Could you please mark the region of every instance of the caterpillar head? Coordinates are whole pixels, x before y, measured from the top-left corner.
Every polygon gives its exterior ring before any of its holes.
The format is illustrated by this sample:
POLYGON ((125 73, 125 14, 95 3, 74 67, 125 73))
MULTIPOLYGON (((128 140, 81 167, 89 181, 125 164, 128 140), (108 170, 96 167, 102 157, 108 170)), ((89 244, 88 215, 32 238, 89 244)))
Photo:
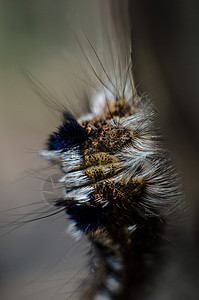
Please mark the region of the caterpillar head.
POLYGON ((162 145, 154 120, 154 111, 149 101, 139 98, 128 100, 122 98, 115 100, 109 100, 99 95, 91 104, 92 110, 90 114, 84 115, 77 120, 67 113, 64 114, 64 121, 57 131, 50 136, 48 142, 48 150, 40 151, 43 158, 57 162, 61 167, 64 176, 60 179, 64 187, 64 199, 55 204, 67 207, 66 211, 79 229, 87 233, 95 231, 99 228, 121 226, 132 230, 135 224, 141 223, 146 219, 157 215, 161 218, 170 213, 178 200, 179 196, 178 187, 175 183, 176 177, 166 152, 162 145))

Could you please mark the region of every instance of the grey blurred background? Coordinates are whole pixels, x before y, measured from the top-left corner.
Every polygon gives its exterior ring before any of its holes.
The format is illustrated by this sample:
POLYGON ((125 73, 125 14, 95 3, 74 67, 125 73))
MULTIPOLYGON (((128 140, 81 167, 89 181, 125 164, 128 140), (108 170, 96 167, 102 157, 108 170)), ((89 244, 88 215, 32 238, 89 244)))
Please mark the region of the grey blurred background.
POLYGON ((78 32, 81 25, 94 44, 96 37, 96 33, 99 23, 99 1, 85 0, 87 1, 73 0, 56 1, 48 0, 29 0, 0 0, 0 6, 0 137, 1 142, 0 169, 0 209, 1 213, 0 264, 0 299, 5 300, 34 299, 78 299, 85 285, 82 280, 86 278, 88 273, 86 254, 88 250, 88 246, 85 241, 76 242, 66 233, 67 221, 64 212, 49 218, 23 225, 27 220, 40 217, 54 212, 54 208, 49 203, 49 197, 53 198, 61 193, 60 186, 49 186, 50 196, 44 196, 44 183, 51 181, 51 175, 58 178, 59 174, 57 168, 53 169, 48 163, 41 160, 38 155, 38 150, 44 149, 47 137, 60 123, 60 114, 48 107, 48 102, 37 94, 39 84, 44 85, 43 89, 48 95, 53 94, 52 98, 57 102, 62 103, 79 116, 86 108, 78 91, 74 69, 70 59, 70 53, 81 62, 81 52, 77 42, 74 37, 73 31, 78 32), (31 74, 32 80, 37 82, 36 86, 26 74, 31 74))

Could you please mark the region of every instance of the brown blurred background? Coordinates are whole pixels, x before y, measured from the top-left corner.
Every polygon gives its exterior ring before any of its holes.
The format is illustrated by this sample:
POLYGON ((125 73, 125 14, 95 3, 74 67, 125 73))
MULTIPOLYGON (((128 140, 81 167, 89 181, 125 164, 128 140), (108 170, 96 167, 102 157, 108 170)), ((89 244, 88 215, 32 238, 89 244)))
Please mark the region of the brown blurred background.
POLYGON ((161 124, 168 146, 175 155, 176 164, 182 176, 185 187, 188 209, 184 215, 186 220, 185 225, 179 232, 179 242, 175 241, 169 264, 158 277, 159 284, 154 292, 153 299, 177 300, 191 299, 195 300, 199 298, 199 220, 199 149, 199 37, 199 4, 198 0, 164 1, 153 0, 149 1, 129 0, 129 13, 131 20, 134 72, 135 78, 140 90, 146 92, 154 103, 158 111, 161 124))

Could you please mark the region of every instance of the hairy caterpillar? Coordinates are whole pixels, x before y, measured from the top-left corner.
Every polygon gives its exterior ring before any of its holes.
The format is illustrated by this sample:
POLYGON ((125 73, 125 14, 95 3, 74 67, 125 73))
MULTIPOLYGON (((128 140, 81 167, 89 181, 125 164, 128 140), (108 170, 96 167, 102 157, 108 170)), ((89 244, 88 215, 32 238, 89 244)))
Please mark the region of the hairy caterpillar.
POLYGON ((56 202, 56 206, 65 208, 71 222, 71 227, 77 231, 76 236, 84 233, 90 241, 92 246, 92 254, 93 284, 83 297, 87 299, 144 299, 149 297, 153 294, 157 270, 162 266, 171 243, 171 227, 175 228, 179 221, 179 215, 185 210, 182 187, 173 163, 171 155, 166 148, 162 138, 156 116, 156 112, 151 102, 145 96, 138 96, 131 73, 130 50, 125 53, 124 65, 119 54, 114 55, 114 72, 106 67, 102 62, 96 50, 88 40, 91 48, 100 66, 102 75, 100 76, 84 51, 87 61, 98 80, 98 88, 90 103, 90 111, 76 119, 66 110, 63 114, 63 124, 49 137, 46 150, 39 152, 42 157, 60 166, 63 175, 60 179, 64 189, 64 197, 56 202))
MULTIPOLYGON (((176 213, 184 210, 181 206, 181 188, 178 183, 173 165, 163 143, 155 122, 156 114, 150 101, 137 95, 133 84, 130 70, 132 66, 127 63, 124 74, 116 74, 117 80, 112 75, 109 80, 105 74, 98 76, 108 87, 99 89, 92 103, 92 114, 76 120, 65 112, 63 125, 49 140, 49 148, 51 152, 41 152, 44 157, 59 161, 59 151, 63 162, 72 156, 70 163, 77 164, 77 160, 83 158, 84 163, 91 166, 86 169, 81 161, 82 167, 71 174, 68 169, 64 170, 65 176, 62 181, 70 193, 76 183, 82 181, 80 188, 92 186, 99 181, 108 182, 116 175, 118 179, 118 186, 109 186, 102 196, 96 199, 93 194, 91 200, 80 198, 91 195, 86 195, 86 188, 79 191, 75 190, 75 195, 70 196, 69 203, 65 198, 56 204, 67 209, 69 214, 81 230, 85 231, 94 243, 99 251, 100 261, 93 261, 96 269, 100 263, 101 270, 100 279, 91 291, 91 295, 84 297, 94 297, 93 295, 112 298, 132 298, 141 292, 145 293, 145 287, 150 269, 144 265, 153 262, 153 257, 145 259, 152 246, 153 254, 159 253, 159 246, 164 246, 161 241, 169 228, 167 224, 171 222, 175 223, 175 217, 179 220, 176 213), (154 188, 152 199, 156 201, 147 202, 147 198, 143 197, 147 185, 154 188), (132 178, 141 179, 146 176, 147 180, 141 188, 142 182, 135 182, 136 186, 132 187, 132 178), (156 238, 154 243, 146 241, 146 250, 144 238, 151 235, 156 238), (110 204, 116 189, 115 201, 119 207, 118 211, 114 209, 114 203, 110 204), (132 245, 132 238, 138 241, 138 245, 143 247, 141 251, 132 245), (127 199, 129 194, 133 194, 137 206, 131 206, 132 200, 127 199), (161 199, 165 197, 165 189, 173 192, 166 199, 166 203, 161 199), (125 196, 125 188, 120 183, 123 177, 126 182, 127 194, 125 196), (84 159, 88 147, 91 152, 90 158, 84 159), (124 143, 117 145, 117 139, 124 137, 124 143), (137 265, 128 268, 128 264, 133 263, 136 256, 137 265), (102 150, 109 155, 98 155, 98 149, 102 150), (122 84, 118 93, 116 81, 122 84), (111 93, 109 89, 113 89, 110 79, 116 87, 111 93), (121 197, 126 205, 120 207, 121 197), (118 239, 116 235, 121 231, 123 235, 118 239), (147 272, 143 276, 139 269, 147 272), (172 181, 171 185, 164 184, 164 179, 167 183, 172 181), (65 151, 69 155, 63 159, 65 151), (155 184, 162 182, 161 188, 155 184), (102 135, 98 136, 101 127, 102 135), (112 215, 112 207, 116 214, 112 215), (57 151, 57 157, 52 155, 57 151), (75 204, 70 200, 75 198, 75 204), (79 200, 84 203, 79 206, 79 200), (122 246, 125 253, 121 253, 122 246), (104 244, 108 243, 107 250, 104 244), (119 267, 120 271, 113 268, 119 267), (97 165, 93 165, 93 159, 97 165), (90 144, 86 143, 89 138, 90 144), (124 87, 126 91, 123 96, 124 87), (112 228, 116 224, 116 229, 112 228), (78 153, 79 149, 83 152, 78 153), (129 187, 127 182, 131 183, 129 187)), ((156 256, 155 261, 151 269, 156 265, 156 256)), ((149 190, 146 195, 150 195, 149 190)), ((108 67, 108 75, 110 71, 108 67)))

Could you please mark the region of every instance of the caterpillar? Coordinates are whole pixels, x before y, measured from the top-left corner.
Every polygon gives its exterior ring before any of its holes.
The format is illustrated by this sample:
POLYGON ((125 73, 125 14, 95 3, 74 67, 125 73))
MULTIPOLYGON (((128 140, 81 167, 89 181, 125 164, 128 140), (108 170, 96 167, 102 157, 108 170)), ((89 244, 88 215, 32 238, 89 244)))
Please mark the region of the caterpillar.
MULTIPOLYGON (((67 111, 63 111, 63 123, 49 136, 46 149, 40 152, 41 157, 52 162, 60 167, 63 173, 59 181, 63 184, 64 196, 55 203, 57 207, 64 208, 70 221, 70 228, 76 237, 86 235, 91 244, 91 264, 92 274, 91 285, 81 299, 105 300, 112 299, 147 299, 153 294, 157 270, 161 268, 171 245, 171 227, 173 235, 181 215, 185 209, 183 190, 171 153, 167 149, 157 119, 157 113, 151 101, 145 96, 138 94, 133 80, 130 47, 125 54, 124 65, 120 54, 110 53, 114 58, 114 72, 108 69, 87 37, 85 37, 99 65, 101 74, 98 73, 83 49, 82 50, 88 64, 98 81, 98 86, 93 96, 90 100, 89 111, 77 118, 67 111)), ((115 44, 111 49, 118 48, 115 44)))

